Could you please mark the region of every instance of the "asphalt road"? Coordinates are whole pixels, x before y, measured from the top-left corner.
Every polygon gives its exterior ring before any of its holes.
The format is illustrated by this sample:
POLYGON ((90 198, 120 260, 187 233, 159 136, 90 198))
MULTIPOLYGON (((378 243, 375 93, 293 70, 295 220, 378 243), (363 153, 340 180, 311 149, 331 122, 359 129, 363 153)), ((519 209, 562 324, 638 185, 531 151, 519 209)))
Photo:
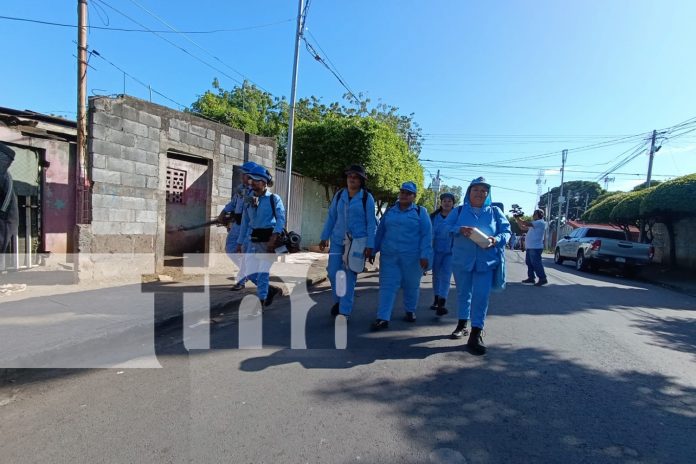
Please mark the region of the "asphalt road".
POLYGON ((163 369, 67 370, 23 373, 0 390, 0 458, 3 463, 184 463, 228 462, 233 463, 565 463, 696 463, 696 298, 608 274, 579 273, 569 265, 557 266, 545 258, 550 284, 541 289, 517 283, 526 276, 521 252, 508 253, 508 289, 493 296, 484 337, 490 352, 481 358, 462 350, 462 342, 446 338, 457 322, 454 313, 438 320, 427 308, 432 300, 429 276, 425 278, 417 323, 401 322, 402 311, 396 309, 390 330, 372 334, 367 328, 376 315, 377 274, 369 274, 360 280, 356 309, 348 328, 347 350, 336 350, 327 286, 320 286, 310 295, 317 303, 310 312, 306 327, 308 350, 290 350, 289 298, 280 298, 263 317, 264 349, 240 350, 236 309, 230 308, 211 325, 211 350, 186 351, 178 325, 158 329, 156 350, 163 369))

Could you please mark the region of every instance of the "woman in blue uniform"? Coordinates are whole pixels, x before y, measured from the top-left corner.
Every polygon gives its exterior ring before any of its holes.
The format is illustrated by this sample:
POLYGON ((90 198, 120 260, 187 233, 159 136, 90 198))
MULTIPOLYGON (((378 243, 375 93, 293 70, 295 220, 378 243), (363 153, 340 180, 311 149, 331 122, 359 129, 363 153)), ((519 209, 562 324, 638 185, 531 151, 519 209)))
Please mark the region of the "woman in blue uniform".
POLYGON ((452 273, 451 261, 452 257, 452 237, 447 227, 445 227, 445 220, 454 208, 455 198, 452 193, 447 192, 440 195, 440 207, 430 216, 433 226, 433 252, 432 278, 434 297, 434 301, 430 308, 431 310, 435 310, 438 316, 446 315, 448 311, 445 306, 447 297, 449 293, 452 273))
POLYGON ((362 252, 364 257, 370 257, 374 248, 376 225, 374 198, 365 187, 367 176, 363 167, 359 165, 352 165, 345 171, 346 181, 346 187, 339 190, 331 201, 328 216, 321 235, 320 249, 324 250, 330 241, 329 256, 327 270, 328 276, 331 283, 334 304, 331 309, 331 314, 335 316, 342 315, 347 318, 351 316, 354 300, 354 291, 357 279, 357 272, 350 269, 344 258, 346 247, 354 246, 359 243, 365 246, 362 252), (337 293, 337 274, 340 270, 344 272, 345 284, 340 290, 341 295, 337 293))
POLYGON ((403 289, 403 299, 406 322, 415 322, 421 277, 432 259, 432 227, 429 216, 425 208, 415 205, 417 189, 415 183, 409 181, 402 184, 399 194, 398 202, 384 213, 377 229, 375 244, 375 252, 380 252, 379 307, 376 321, 371 326, 372 330, 382 330, 388 327, 394 303, 399 289, 403 289))
POLYGON ((471 317, 471 331, 467 344, 470 350, 476 354, 483 354, 487 351, 481 336, 488 308, 490 293, 497 271, 504 271, 504 248, 510 236, 510 223, 500 209, 491 205, 490 186, 482 176, 473 180, 467 190, 464 199, 464 205, 457 208, 447 217, 446 224, 453 238, 452 257, 452 268, 457 288, 458 324, 451 336, 454 339, 462 338, 467 332, 468 321, 471 317))

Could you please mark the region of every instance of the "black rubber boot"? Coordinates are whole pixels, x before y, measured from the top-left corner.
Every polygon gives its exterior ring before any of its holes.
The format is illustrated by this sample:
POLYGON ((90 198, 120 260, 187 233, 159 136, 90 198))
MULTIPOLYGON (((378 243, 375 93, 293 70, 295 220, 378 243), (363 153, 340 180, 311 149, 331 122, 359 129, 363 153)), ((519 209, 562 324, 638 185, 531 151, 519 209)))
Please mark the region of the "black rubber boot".
POLYGON ((446 298, 439 297, 438 299, 438 303, 436 311, 437 316, 442 316, 448 314, 448 310, 445 306, 446 302, 446 298))
POLYGON ((486 353, 486 347, 483 341, 482 334, 482 329, 477 327, 472 327, 470 335, 467 343, 467 347, 471 350, 471 352, 478 355, 482 355, 486 353))
POLYGON ((469 333, 467 329, 468 321, 467 319, 459 319, 457 327, 455 329, 450 336, 451 339, 460 339, 462 338, 469 333))
POLYGON ((431 310, 435 311, 438 309, 439 297, 437 296, 434 297, 434 301, 433 303, 430 307, 431 310))

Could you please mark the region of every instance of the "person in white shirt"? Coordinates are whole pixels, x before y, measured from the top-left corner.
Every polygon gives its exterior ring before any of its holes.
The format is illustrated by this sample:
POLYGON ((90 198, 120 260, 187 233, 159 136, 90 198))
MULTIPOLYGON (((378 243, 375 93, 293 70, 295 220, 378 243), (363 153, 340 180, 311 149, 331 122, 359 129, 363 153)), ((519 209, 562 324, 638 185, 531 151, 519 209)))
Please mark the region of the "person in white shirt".
POLYGON ((541 258, 544 247, 544 239, 546 228, 546 223, 544 220, 544 212, 538 209, 533 212, 532 221, 524 221, 515 216, 515 220, 522 230, 526 232, 525 244, 526 250, 526 255, 525 260, 527 267, 528 278, 522 281, 522 283, 531 283, 538 287, 547 284, 547 278, 541 258), (538 276, 538 281, 534 278, 538 276))

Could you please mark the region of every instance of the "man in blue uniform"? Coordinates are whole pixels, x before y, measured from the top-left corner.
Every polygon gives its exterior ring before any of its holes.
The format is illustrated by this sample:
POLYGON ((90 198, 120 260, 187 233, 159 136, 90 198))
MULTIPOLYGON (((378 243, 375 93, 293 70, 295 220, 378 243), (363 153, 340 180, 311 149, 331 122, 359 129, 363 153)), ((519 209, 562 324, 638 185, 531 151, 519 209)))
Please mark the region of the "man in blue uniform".
MULTIPOLYGON (((252 194, 249 173, 251 169, 257 166, 257 164, 249 161, 244 163, 241 168, 242 174, 242 182, 233 189, 232 198, 230 202, 225 206, 218 217, 218 221, 222 223, 230 220, 225 217, 231 215, 231 220, 229 223, 225 249, 226 252, 239 269, 236 279, 236 283, 230 290, 237 291, 245 288, 247 279, 244 268, 244 257, 240 254, 236 253, 238 240, 241 228, 241 223, 243 210, 245 203, 245 199, 252 194)), ((244 244, 241 251, 244 252, 248 245, 244 244)))
POLYGON ((397 204, 388 209, 384 214, 377 229, 375 244, 375 252, 380 252, 380 274, 379 307, 376 321, 371 326, 372 330, 381 330, 388 327, 394 303, 399 289, 403 289, 403 301, 406 314, 404 319, 408 322, 415 322, 421 279, 424 271, 427 270, 432 259, 432 225, 426 209, 415 204, 417 189, 415 183, 409 181, 402 184, 397 204))
POLYGON ((262 166, 256 166, 250 170, 249 175, 253 192, 250 202, 244 209, 238 241, 237 252, 240 252, 248 233, 251 241, 248 249, 247 262, 249 278, 257 287, 257 294, 264 307, 269 306, 280 289, 269 285, 269 273, 273 258, 262 254, 275 254, 275 249, 281 245, 280 236, 284 229, 286 221, 286 215, 284 206, 280 197, 267 190, 267 185, 271 178, 270 173, 262 166))

